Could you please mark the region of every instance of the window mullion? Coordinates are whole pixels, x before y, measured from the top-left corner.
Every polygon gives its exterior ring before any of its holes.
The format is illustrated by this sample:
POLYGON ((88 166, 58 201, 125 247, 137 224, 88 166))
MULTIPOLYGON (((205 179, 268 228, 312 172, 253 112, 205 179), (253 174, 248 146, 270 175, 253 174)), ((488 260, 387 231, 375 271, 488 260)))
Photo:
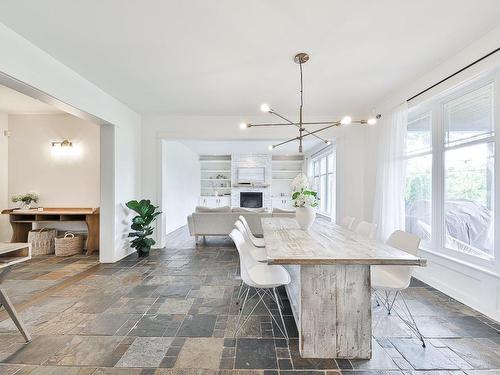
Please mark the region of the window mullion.
POLYGON ((500 185, 500 163, 497 162, 498 149, 497 145, 500 145, 500 130, 498 127, 500 116, 500 98, 497 96, 500 92, 500 71, 498 71, 495 76, 493 90, 493 120, 495 156, 494 159, 494 188, 492 193, 494 197, 494 249, 493 254, 497 266, 500 266, 500 246, 498 245, 500 236, 500 220, 496 213, 500 213, 500 200, 496 194, 497 190, 500 185))
POLYGON ((444 171, 444 137, 445 135, 444 128, 443 109, 441 104, 438 102, 433 105, 432 118, 432 150, 433 148, 432 168, 432 247, 436 249, 441 249, 444 244, 444 184, 445 180, 444 171))

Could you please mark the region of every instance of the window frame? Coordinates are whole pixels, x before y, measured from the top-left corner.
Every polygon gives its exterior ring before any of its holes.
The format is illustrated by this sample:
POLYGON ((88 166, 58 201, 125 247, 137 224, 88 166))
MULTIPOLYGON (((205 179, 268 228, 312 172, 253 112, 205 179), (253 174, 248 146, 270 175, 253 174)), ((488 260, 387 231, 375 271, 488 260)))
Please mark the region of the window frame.
MULTIPOLYGON (((433 149, 433 139, 434 141, 433 132, 433 116, 432 109, 428 106, 417 106, 409 110, 408 119, 410 118, 410 111, 412 112, 412 116, 419 117, 425 116, 429 116, 431 120, 430 129, 431 142, 428 148, 421 150, 409 152, 405 152, 404 158, 405 160, 405 194, 406 192, 406 165, 407 161, 418 158, 426 156, 431 156, 432 161, 431 168, 431 241, 422 241, 422 246, 432 246, 434 229, 433 217, 434 207, 433 182, 434 177, 433 173, 434 169, 433 160, 434 160, 433 149)), ((406 218, 406 211, 405 216, 406 218)))
POLYGON ((334 220, 336 216, 336 152, 335 147, 331 147, 313 156, 310 161, 311 169, 312 173, 310 177, 313 179, 314 186, 317 191, 320 198, 317 209, 317 214, 328 218, 334 220), (321 210, 322 200, 324 199, 321 185, 322 177, 324 175, 326 186, 326 201, 325 205, 330 209, 330 212, 323 211, 321 210), (325 173, 322 173, 321 166, 322 159, 325 164, 325 173), (329 156, 333 156, 332 161, 329 161, 329 156), (331 194, 327 194, 330 189, 331 194), (329 163, 333 163, 332 167, 329 163), (317 164, 319 168, 315 168, 317 164), (331 182, 333 186, 329 186, 331 182), (316 185, 316 178, 318 182, 316 185))
MULTIPOLYGON (((430 241, 421 244, 422 249, 437 255, 465 264, 490 270, 495 269, 497 274, 500 266, 500 214, 500 195, 496 193, 500 187, 500 162, 497 162, 500 133, 497 124, 500 118, 500 69, 475 79, 456 86, 426 101, 411 107, 408 111, 416 111, 416 115, 427 112, 431 112, 431 148, 430 153, 432 157, 431 188, 431 216, 432 236, 430 241), (457 149, 479 144, 485 144, 490 142, 494 144, 494 177, 493 181, 494 209, 494 245, 492 257, 482 257, 473 255, 454 249, 446 247, 446 238, 444 205, 445 201, 445 152, 453 149, 457 149), (445 142, 446 136, 444 107, 446 103, 475 91, 491 83, 493 91, 493 135, 449 146, 445 142)), ((405 159, 427 154, 426 152, 405 154, 405 159)))

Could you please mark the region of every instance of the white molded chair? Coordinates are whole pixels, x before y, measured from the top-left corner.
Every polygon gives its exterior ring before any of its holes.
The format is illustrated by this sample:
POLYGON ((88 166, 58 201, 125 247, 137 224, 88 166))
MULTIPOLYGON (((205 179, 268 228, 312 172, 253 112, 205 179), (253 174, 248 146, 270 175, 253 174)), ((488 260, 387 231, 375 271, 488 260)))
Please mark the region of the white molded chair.
POLYGON ((279 265, 270 265, 260 262, 252 256, 251 244, 246 241, 242 233, 237 229, 233 229, 229 235, 234 242, 238 251, 240 260, 240 272, 243 283, 248 287, 245 293, 243 305, 241 306, 234 335, 236 337, 240 329, 248 320, 259 304, 262 303, 269 313, 272 319, 288 342, 288 337, 276 289, 277 287, 289 284, 291 280, 290 276, 285 268, 279 265), (277 303, 283 329, 278 322, 277 322, 264 299, 267 294, 277 303), (240 324, 243 311, 247 303, 255 297, 257 297, 257 301, 244 321, 240 324), (253 287, 253 294, 249 297, 250 292, 253 287), (272 290, 272 294, 268 293, 272 290))
POLYGON ((369 222, 363 221, 361 221, 356 227, 354 231, 359 234, 369 239, 373 239, 376 231, 377 225, 369 222))
MULTIPOLYGON (((371 266, 371 282, 378 305, 380 300, 390 315, 393 309, 403 321, 418 337, 421 341, 424 348, 425 346, 425 341, 414 319, 410 308, 407 304, 402 291, 409 287, 413 268, 410 266, 371 266), (397 300, 401 300, 401 303, 397 300)), ((386 243, 391 246, 397 248, 413 255, 417 255, 420 239, 418 236, 399 230, 397 230, 391 234, 386 243)))
MULTIPOLYGON (((257 247, 252 243, 247 231, 243 224, 239 219, 235 223, 235 227, 240 231, 244 238, 248 246, 245 248, 252 252, 252 254, 256 260, 260 262, 267 263, 267 252, 265 248, 261 248, 257 247)), ((239 305, 241 296, 245 294, 246 288, 243 282, 241 282, 237 297, 237 301, 236 304, 239 305)), ((283 306, 280 298, 279 301, 281 306, 283 306)), ((270 293, 269 293, 272 298, 275 297, 270 293)))
POLYGON ((239 220, 238 219, 235 223, 235 227, 240 231, 244 238, 247 243, 252 246, 247 246, 248 251, 251 251, 254 257, 257 261, 261 261, 266 262, 267 260, 267 253, 265 247, 264 248, 255 246, 252 242, 250 236, 243 223, 239 220))
POLYGON ((354 223, 356 219, 354 218, 356 217, 346 216, 342 218, 339 224, 341 226, 346 228, 347 229, 351 230, 354 223))
MULTIPOLYGON (((261 248, 254 246, 243 223, 239 219, 235 223, 235 227, 240 231, 248 245, 245 250, 251 251, 254 257, 257 261, 267 263, 267 253, 265 248, 261 248)), ((237 298, 236 304, 239 305, 242 294, 246 291, 246 287, 244 285, 243 281, 241 281, 238 293, 237 298)))
POLYGON ((254 236, 244 216, 240 215, 239 219, 242 223, 250 240, 254 246, 261 248, 265 247, 264 239, 262 238, 258 238, 254 236))

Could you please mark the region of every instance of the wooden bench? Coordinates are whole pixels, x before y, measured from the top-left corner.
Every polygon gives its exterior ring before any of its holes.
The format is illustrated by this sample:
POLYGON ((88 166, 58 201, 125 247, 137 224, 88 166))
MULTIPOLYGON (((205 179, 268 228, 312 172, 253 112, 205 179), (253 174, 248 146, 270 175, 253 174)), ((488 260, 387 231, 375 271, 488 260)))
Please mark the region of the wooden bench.
POLYGON ((12 303, 5 292, 1 287, 2 283, 6 276, 10 271, 11 265, 31 259, 31 245, 27 243, 0 243, 0 307, 3 306, 27 342, 31 341, 31 338, 26 328, 17 313, 12 303))

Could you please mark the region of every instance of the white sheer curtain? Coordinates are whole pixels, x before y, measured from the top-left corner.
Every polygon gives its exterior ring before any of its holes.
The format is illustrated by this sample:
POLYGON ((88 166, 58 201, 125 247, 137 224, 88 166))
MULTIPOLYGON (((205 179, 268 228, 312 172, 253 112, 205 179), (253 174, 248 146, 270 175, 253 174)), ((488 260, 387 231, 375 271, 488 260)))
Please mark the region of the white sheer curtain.
POLYGON ((373 221, 378 225, 377 230, 377 234, 378 238, 385 241, 395 229, 405 229, 405 162, 404 158, 407 123, 407 103, 405 102, 392 110, 388 115, 384 115, 379 123, 380 130, 378 145, 377 175, 374 206, 373 221))

